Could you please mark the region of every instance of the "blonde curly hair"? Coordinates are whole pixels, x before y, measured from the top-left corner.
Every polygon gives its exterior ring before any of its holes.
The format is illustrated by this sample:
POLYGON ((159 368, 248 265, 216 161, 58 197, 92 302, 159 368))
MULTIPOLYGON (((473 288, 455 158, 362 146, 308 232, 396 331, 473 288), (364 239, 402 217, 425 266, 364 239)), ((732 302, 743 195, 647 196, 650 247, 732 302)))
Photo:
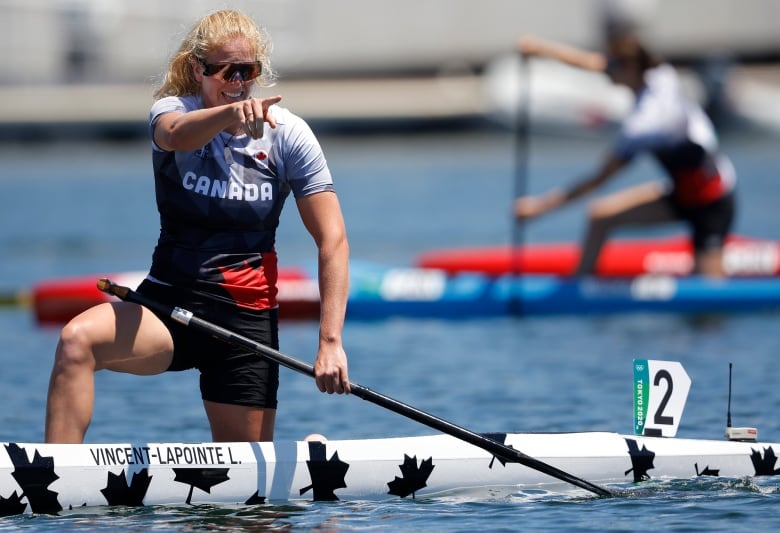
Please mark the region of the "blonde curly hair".
POLYGON ((204 62, 208 53, 218 47, 228 38, 243 37, 253 44, 256 60, 262 63, 262 73, 256 82, 261 86, 272 86, 275 75, 270 63, 271 41, 267 34, 250 17, 239 11, 233 10, 220 10, 205 16, 195 23, 183 40, 177 51, 171 58, 161 84, 154 94, 155 100, 168 96, 181 96, 198 94, 201 86, 195 79, 193 68, 193 62, 204 62))

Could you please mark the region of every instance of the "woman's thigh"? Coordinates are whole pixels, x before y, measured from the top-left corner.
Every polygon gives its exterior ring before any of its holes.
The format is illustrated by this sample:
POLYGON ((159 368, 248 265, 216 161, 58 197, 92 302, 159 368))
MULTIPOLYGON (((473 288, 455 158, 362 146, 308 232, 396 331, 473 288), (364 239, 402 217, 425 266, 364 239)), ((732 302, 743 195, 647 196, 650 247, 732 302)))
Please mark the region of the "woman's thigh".
POLYGON ((210 424, 213 441, 218 442, 242 442, 271 441, 273 438, 276 410, 269 408, 262 408, 228 404, 204 400, 204 405, 210 424))
POLYGON ((173 351, 173 344, 167 328, 154 314, 147 309, 134 303, 121 302, 99 304, 74 318, 65 328, 75 328, 82 342, 90 347, 95 361, 95 370, 107 369, 136 374, 155 374, 165 371, 170 364, 173 351))

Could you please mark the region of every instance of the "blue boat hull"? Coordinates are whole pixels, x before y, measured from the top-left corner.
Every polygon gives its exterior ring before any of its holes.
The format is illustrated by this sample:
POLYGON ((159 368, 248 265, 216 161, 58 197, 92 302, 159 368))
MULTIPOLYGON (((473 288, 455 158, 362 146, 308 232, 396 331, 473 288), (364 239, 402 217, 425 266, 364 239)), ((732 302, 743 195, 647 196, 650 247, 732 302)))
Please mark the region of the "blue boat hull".
POLYGON ((394 316, 452 318, 482 316, 584 314, 598 314, 632 312, 664 312, 685 313, 740 312, 775 309, 780 308, 780 277, 713 279, 701 277, 642 276, 633 278, 566 278, 550 275, 503 276, 494 278, 479 274, 462 274, 449 276, 440 271, 425 269, 396 269, 385 267, 360 265, 352 272, 352 286, 347 313, 350 318, 384 318, 394 316))

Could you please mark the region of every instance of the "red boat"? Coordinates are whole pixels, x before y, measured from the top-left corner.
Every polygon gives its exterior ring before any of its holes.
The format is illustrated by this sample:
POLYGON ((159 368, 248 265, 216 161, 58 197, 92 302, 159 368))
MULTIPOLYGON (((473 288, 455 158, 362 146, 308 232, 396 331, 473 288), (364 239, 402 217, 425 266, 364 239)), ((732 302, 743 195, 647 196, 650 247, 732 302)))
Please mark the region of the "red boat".
MULTIPOLYGON (((136 288, 147 274, 142 271, 120 273, 60 278, 37 283, 33 288, 30 300, 36 320, 41 324, 60 324, 66 322, 83 311, 99 303, 117 300, 98 289, 96 285, 97 280, 102 277, 108 278, 120 285, 136 288)), ((306 319, 319 316, 319 292, 316 280, 302 270, 291 268, 279 269, 277 286, 279 290, 277 297, 280 303, 280 317, 288 319, 306 319)))
MULTIPOLYGON (((531 244, 520 247, 505 245, 434 250, 419 255, 416 262, 417 267, 442 269, 451 274, 466 272, 475 272, 497 277, 508 273, 527 274, 550 274, 568 276, 573 274, 580 259, 580 247, 577 243, 561 242, 554 243, 531 244)), ((645 274, 687 275, 691 273, 693 258, 691 242, 686 235, 663 238, 645 239, 613 239, 606 243, 598 260, 596 275, 610 277, 630 277, 645 274)), ((732 276, 772 276, 780 274, 780 242, 756 239, 735 235, 729 238, 725 247, 724 263, 727 273, 732 276)))

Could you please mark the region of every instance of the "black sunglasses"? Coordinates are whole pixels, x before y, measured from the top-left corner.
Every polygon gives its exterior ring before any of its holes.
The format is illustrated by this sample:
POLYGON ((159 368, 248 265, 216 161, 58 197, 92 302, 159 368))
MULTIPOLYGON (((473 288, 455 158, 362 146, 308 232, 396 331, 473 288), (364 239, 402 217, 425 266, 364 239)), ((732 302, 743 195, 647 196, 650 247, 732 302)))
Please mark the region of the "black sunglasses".
POLYGON ((262 71, 262 62, 240 63, 217 63, 211 64, 201 61, 204 76, 212 77, 219 74, 222 80, 228 82, 237 81, 249 81, 258 77, 262 71), (240 76, 240 80, 235 79, 237 75, 240 76))

